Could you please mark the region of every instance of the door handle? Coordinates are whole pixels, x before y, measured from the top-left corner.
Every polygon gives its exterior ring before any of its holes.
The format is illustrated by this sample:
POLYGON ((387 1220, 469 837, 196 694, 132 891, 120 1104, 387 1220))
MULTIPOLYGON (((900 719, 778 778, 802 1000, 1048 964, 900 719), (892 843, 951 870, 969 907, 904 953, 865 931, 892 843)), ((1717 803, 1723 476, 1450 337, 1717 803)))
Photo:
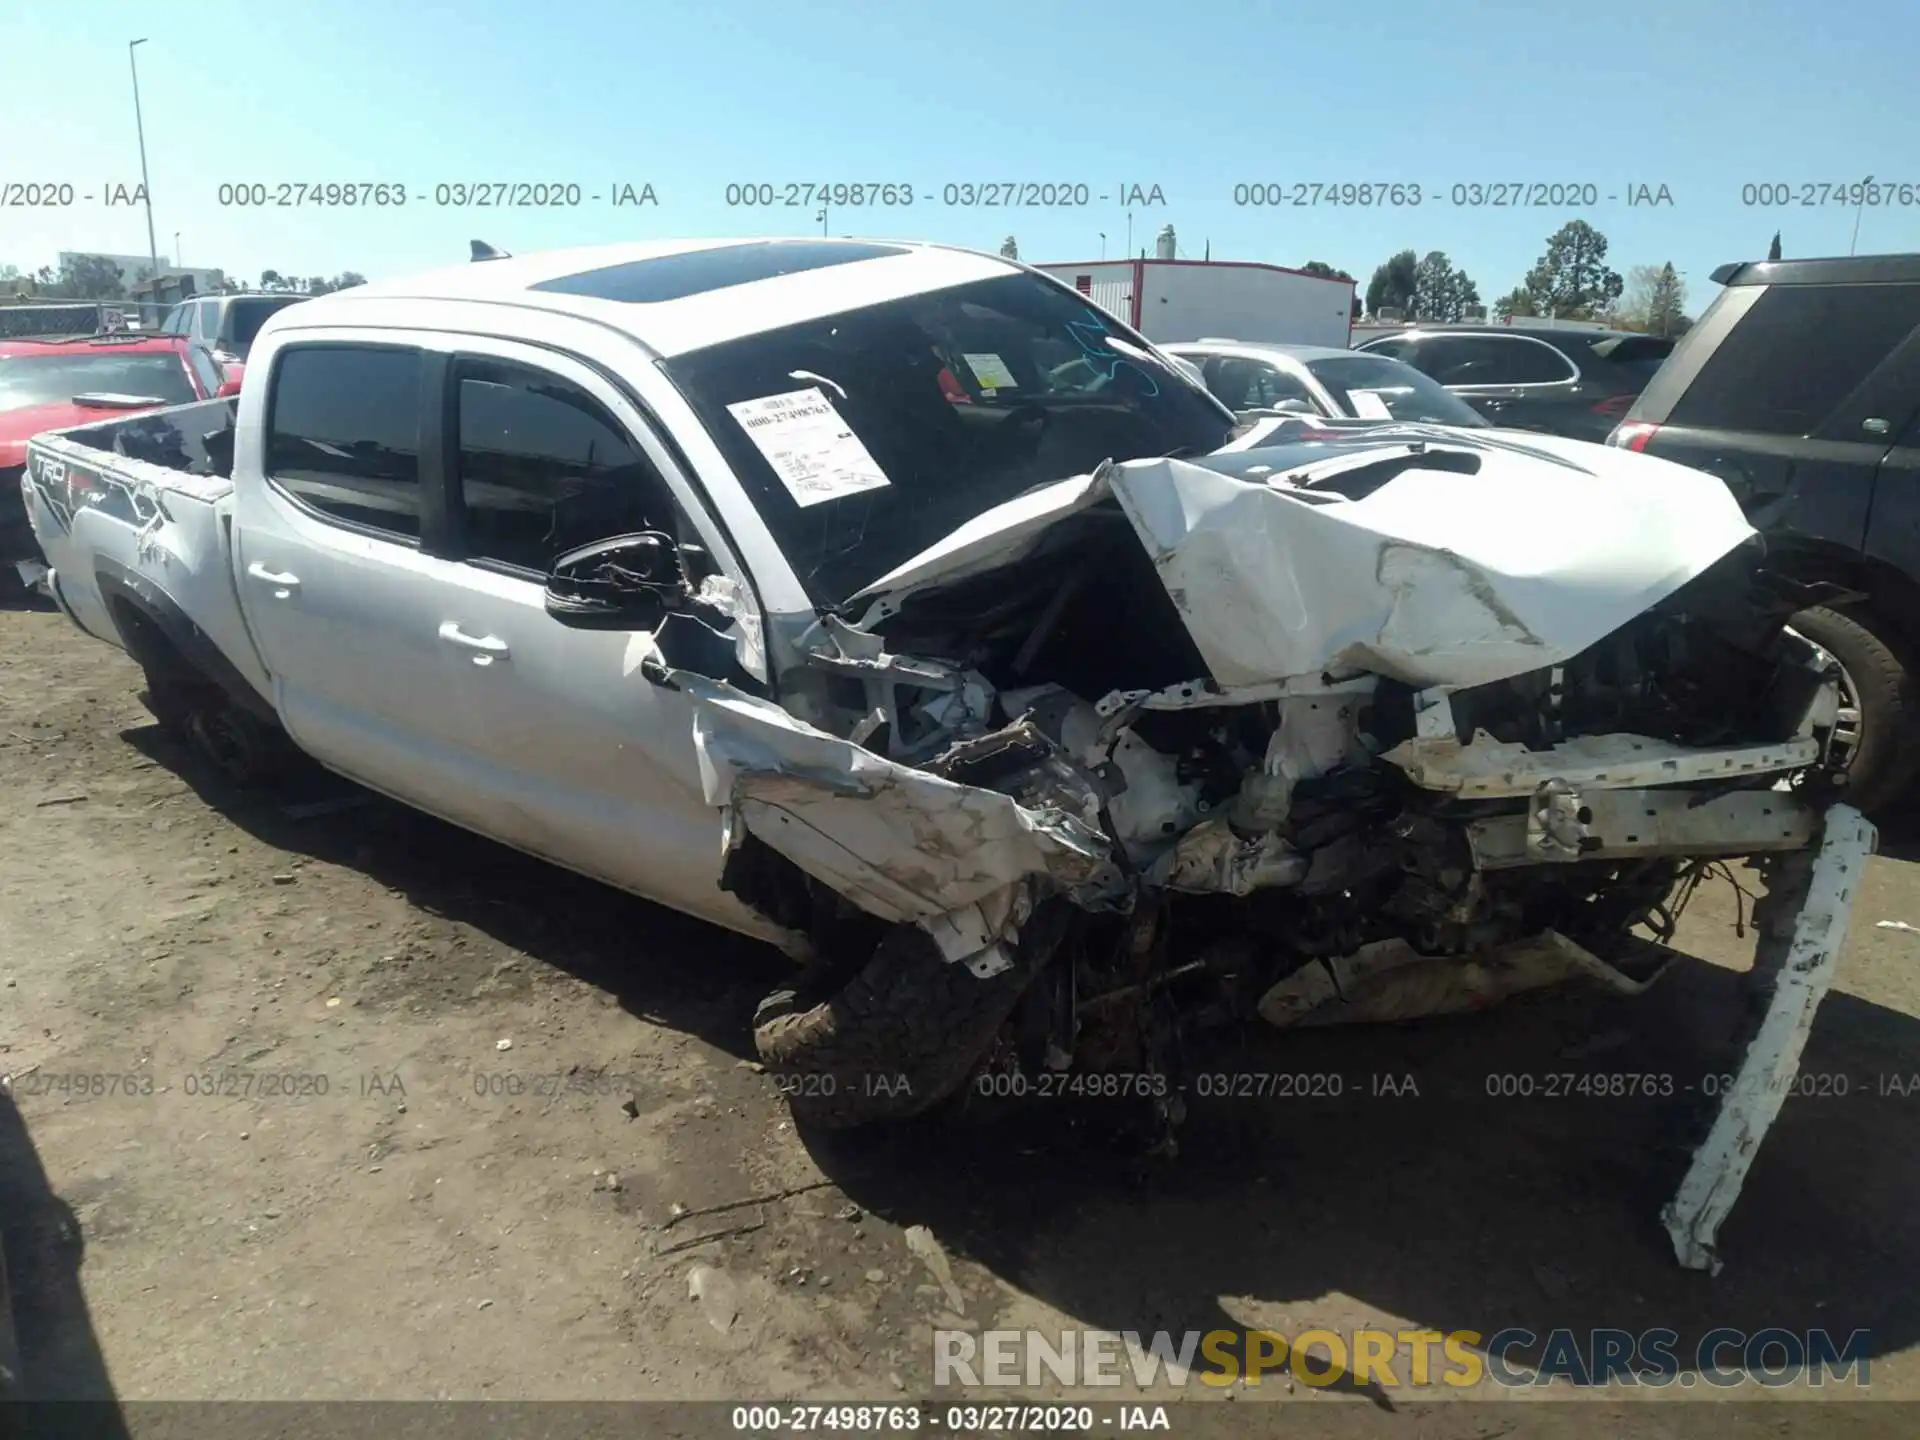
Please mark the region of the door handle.
POLYGON ((495 660, 506 660, 509 654, 509 644, 495 636, 472 636, 463 631, 457 621, 447 621, 440 625, 438 632, 441 641, 475 652, 472 658, 476 665, 489 665, 495 660))
POLYGON ((249 564, 247 573, 250 577, 275 587, 275 598, 286 599, 299 588, 300 582, 297 576, 290 573, 272 570, 260 561, 249 564))

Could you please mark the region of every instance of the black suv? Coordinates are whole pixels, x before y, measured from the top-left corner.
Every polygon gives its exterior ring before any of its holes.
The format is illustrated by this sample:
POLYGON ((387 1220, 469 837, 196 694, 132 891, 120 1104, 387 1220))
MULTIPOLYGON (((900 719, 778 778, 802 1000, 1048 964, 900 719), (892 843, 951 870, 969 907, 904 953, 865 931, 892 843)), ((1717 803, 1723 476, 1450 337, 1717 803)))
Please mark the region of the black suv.
POLYGON ((1846 740, 1853 748, 1849 785, 1855 802, 1872 811, 1900 796, 1920 764, 1912 663, 1920 651, 1920 254, 1736 263, 1712 272, 1724 288, 1637 400, 1607 443, 1710 471, 1726 481, 1768 543, 1776 566, 1800 581, 1840 586, 1841 595, 1797 618, 1794 625, 1837 658, 1846 673, 1846 740))
POLYGON ((1420 325, 1359 344, 1360 350, 1385 354, 1413 365, 1461 397, 1497 426, 1532 430, 1597 442, 1604 440, 1674 348, 1675 340, 1638 333, 1518 324, 1420 325))

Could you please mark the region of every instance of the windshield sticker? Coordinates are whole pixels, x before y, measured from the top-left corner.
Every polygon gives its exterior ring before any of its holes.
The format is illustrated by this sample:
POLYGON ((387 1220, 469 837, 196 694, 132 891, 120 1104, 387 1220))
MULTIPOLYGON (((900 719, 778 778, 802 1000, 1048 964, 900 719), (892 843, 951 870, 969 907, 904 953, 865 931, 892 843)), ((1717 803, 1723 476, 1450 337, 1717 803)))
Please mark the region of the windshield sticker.
POLYGON ((890 487, 890 480, 825 394, 816 386, 795 391, 733 403, 727 407, 789 491, 798 506, 805 508, 861 492, 890 487))
POLYGON ((1348 397, 1355 414, 1358 418, 1373 420, 1388 420, 1393 418, 1389 407, 1378 392, 1369 390, 1349 390, 1348 397))
POLYGON ((963 353, 963 358, 984 390, 1013 389, 1018 388, 1017 378, 997 353, 963 353))

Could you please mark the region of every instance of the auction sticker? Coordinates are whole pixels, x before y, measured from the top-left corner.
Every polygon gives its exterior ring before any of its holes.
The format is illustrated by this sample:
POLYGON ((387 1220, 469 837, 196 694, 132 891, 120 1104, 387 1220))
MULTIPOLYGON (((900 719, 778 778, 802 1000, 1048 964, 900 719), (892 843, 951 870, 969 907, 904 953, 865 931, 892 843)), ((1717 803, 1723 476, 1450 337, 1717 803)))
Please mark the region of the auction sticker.
POLYGON ((808 507, 858 493, 889 487, 890 480, 825 394, 816 386, 735 403, 726 407, 767 460, 800 508, 808 507))
POLYGON ((999 354, 991 352, 971 353, 963 353, 963 358, 983 389, 990 390, 1018 388, 1016 377, 999 354))
POLYGON ((1391 411, 1384 399, 1378 392, 1367 390, 1351 390, 1347 394, 1357 418, 1375 420, 1386 420, 1392 418, 1391 411))

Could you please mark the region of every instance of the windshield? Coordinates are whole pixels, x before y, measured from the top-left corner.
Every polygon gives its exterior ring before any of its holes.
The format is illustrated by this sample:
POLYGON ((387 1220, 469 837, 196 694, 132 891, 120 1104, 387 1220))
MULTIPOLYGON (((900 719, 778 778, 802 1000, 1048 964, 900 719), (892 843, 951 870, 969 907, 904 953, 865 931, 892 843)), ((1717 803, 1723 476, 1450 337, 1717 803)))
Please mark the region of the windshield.
POLYGON ((1090 471, 1103 461, 1210 452, 1226 441, 1235 420, 1203 392, 1140 348, 1144 342, 1072 292, 1027 274, 1016 274, 886 303, 744 338, 667 361, 663 367, 703 420, 817 604, 833 606, 974 517, 1034 486, 1090 471))
POLYGON ((280 299, 237 299, 230 302, 230 313, 227 325, 230 333, 224 344, 234 354, 244 360, 259 331, 269 317, 297 301, 280 299))
POLYGON ((1359 353, 1308 361, 1308 368, 1347 413, 1360 418, 1486 428, 1490 423, 1469 405, 1422 372, 1405 363, 1383 356, 1359 353))
POLYGON ((76 395, 92 393, 150 396, 165 404, 188 403, 199 399, 177 353, 124 354, 103 349, 80 352, 62 350, 42 355, 0 356, 0 413, 69 401, 76 395))

